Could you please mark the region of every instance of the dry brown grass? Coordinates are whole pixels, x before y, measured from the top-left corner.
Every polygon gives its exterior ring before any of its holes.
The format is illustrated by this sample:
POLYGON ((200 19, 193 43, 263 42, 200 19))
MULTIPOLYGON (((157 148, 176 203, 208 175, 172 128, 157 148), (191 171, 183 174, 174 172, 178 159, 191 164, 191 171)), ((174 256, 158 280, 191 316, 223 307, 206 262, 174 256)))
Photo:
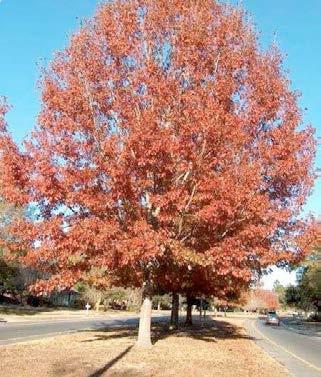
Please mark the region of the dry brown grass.
POLYGON ((289 377, 287 371, 279 364, 262 351, 252 340, 247 337, 241 327, 242 319, 226 319, 207 323, 203 326, 195 326, 191 329, 183 328, 179 331, 171 332, 162 324, 153 328, 154 347, 150 350, 141 350, 134 347, 136 335, 136 328, 123 328, 94 331, 84 331, 73 334, 35 341, 23 344, 6 346, 1 348, 1 377, 61 376, 88 377, 110 376, 143 377, 149 376, 162 377, 172 376, 183 377, 197 376, 204 377, 214 376, 225 377, 289 377))

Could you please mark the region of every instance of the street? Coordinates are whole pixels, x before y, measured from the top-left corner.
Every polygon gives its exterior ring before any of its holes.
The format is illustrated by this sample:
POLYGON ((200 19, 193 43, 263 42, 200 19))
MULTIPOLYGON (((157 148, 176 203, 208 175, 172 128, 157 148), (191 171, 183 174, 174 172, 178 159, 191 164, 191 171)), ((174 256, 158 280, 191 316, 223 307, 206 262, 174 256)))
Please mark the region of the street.
MULTIPOLYGON (((11 344, 57 335, 61 333, 72 332, 87 329, 98 329, 104 327, 114 327, 138 324, 138 316, 132 315, 134 316, 129 317, 109 318, 87 319, 53 320, 33 322, 14 323, 0 323, 0 345, 11 344)), ((161 316, 153 315, 153 321, 167 320, 168 316, 161 316)))
POLYGON ((248 334, 254 338, 257 344, 282 364, 296 377, 321 377, 321 338, 298 334, 287 329, 281 325, 279 326, 269 326, 265 325, 265 321, 260 319, 248 320, 246 326, 248 334))

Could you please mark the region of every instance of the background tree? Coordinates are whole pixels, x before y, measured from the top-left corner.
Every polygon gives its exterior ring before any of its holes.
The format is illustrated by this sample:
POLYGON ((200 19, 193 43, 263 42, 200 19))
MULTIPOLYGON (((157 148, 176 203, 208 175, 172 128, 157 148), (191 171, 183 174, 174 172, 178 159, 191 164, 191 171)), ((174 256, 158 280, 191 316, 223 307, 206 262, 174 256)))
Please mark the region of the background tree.
POLYGON ((171 271, 183 270, 187 285, 193 289, 194 271, 198 271, 202 280, 207 271, 220 283, 235 279, 249 284, 254 273, 271 264, 283 265, 301 259, 307 250, 308 224, 297 217, 313 182, 312 160, 315 152, 311 128, 301 127, 301 116, 296 96, 284 74, 281 55, 274 45, 265 52, 258 47, 256 34, 240 9, 211 0, 199 1, 132 0, 127 2, 113 1, 101 5, 93 19, 87 22, 73 35, 67 48, 59 52, 48 68, 43 71, 41 83, 42 108, 34 131, 21 151, 12 140, 3 117, 8 109, 4 102, 0 107, 0 190, 5 199, 20 205, 36 204, 38 221, 20 220, 10 228, 14 238, 6 247, 24 263, 51 274, 50 278, 33 285, 38 292, 70 287, 78 281, 96 280, 95 284, 111 284, 143 287, 143 298, 138 345, 150 346, 151 298, 160 275, 160 270, 166 268, 169 285, 176 286, 179 276, 171 271))
MULTIPOLYGON (((6 292, 16 295, 19 293, 22 294, 26 286, 25 272, 26 268, 12 261, 7 260, 5 257, 5 253, 3 248, 0 248, 0 295, 6 292)), ((9 229, 10 223, 23 216, 23 211, 19 208, 7 202, 2 198, 0 198, 0 247, 5 242, 11 240, 11 234, 9 233, 9 229)), ((28 283, 31 281, 29 279, 28 283)))
POLYGON ((172 307, 172 299, 171 295, 167 294, 162 295, 158 294, 153 296, 153 308, 159 310, 170 310, 172 307))
POLYGON ((287 306, 300 308, 300 303, 301 297, 300 292, 298 287, 293 285, 291 285, 287 287, 285 293, 285 301, 287 305, 287 306))
POLYGON ((266 290, 259 288, 249 290, 248 295, 246 302, 244 306, 245 310, 263 312, 270 310, 277 310, 279 307, 279 303, 277 295, 274 291, 266 290))
POLYGON ((97 311, 99 310, 99 307, 104 298, 105 294, 105 292, 94 287, 93 287, 86 285, 77 285, 77 290, 82 296, 91 306, 93 308, 97 311))
POLYGON ((321 249, 319 245, 316 250, 309 256, 304 264, 305 268, 300 284, 300 286, 304 292, 302 296, 304 295, 307 300, 309 300, 314 307, 314 309, 317 313, 317 317, 321 320, 321 249))
POLYGON ((276 294, 277 295, 278 301, 281 306, 285 306, 285 294, 286 288, 278 281, 280 280, 276 280, 273 285, 273 290, 276 294))
POLYGON ((318 246, 307 258, 301 265, 298 272, 297 279, 297 286, 291 286, 286 289, 285 294, 285 300, 288 305, 306 311, 304 312, 315 311, 315 316, 319 321, 321 318, 321 254, 320 249, 318 246))
POLYGON ((0 254, 0 296, 7 291, 14 291, 14 285, 13 281, 17 273, 17 270, 14 265, 13 265, 9 263, 1 256, 1 251, 0 254))

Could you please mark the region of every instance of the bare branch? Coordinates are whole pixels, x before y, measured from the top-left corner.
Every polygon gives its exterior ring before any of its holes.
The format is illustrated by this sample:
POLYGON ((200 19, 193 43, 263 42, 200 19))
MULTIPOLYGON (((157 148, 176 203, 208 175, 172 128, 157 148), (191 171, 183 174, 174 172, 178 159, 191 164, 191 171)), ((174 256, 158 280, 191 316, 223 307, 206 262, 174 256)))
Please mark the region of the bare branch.
POLYGON ((187 211, 192 201, 196 191, 196 189, 198 185, 196 183, 193 187, 192 192, 190 196, 189 200, 186 206, 185 207, 184 212, 188 212, 187 211))

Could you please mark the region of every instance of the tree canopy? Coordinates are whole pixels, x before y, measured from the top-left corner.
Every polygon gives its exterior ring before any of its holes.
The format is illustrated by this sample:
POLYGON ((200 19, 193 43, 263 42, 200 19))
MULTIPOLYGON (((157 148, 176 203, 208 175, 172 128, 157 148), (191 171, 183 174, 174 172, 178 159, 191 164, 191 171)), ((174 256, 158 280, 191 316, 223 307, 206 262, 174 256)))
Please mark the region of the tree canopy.
POLYGON ((303 126, 297 96, 283 70, 281 54, 274 45, 265 52, 258 46, 256 33, 241 9, 214 1, 177 0, 173 1, 132 0, 108 2, 99 6, 97 13, 72 35, 68 47, 57 53, 50 65, 43 70, 41 81, 41 109, 36 127, 21 149, 13 142, 4 119, 8 107, 4 102, 0 108, 0 191, 9 202, 36 208, 37 220, 24 219, 12 225, 15 242, 6 244, 15 256, 24 249, 23 262, 50 273, 50 279, 38 282, 35 287, 38 291, 69 287, 79 280, 102 284, 112 281, 124 285, 143 286, 151 290, 161 275, 170 287, 181 277, 189 285, 223 291, 229 282, 249 283, 256 272, 271 264, 297 261, 306 254, 308 240, 308 224, 298 217, 313 182, 314 141, 312 128, 303 126))

